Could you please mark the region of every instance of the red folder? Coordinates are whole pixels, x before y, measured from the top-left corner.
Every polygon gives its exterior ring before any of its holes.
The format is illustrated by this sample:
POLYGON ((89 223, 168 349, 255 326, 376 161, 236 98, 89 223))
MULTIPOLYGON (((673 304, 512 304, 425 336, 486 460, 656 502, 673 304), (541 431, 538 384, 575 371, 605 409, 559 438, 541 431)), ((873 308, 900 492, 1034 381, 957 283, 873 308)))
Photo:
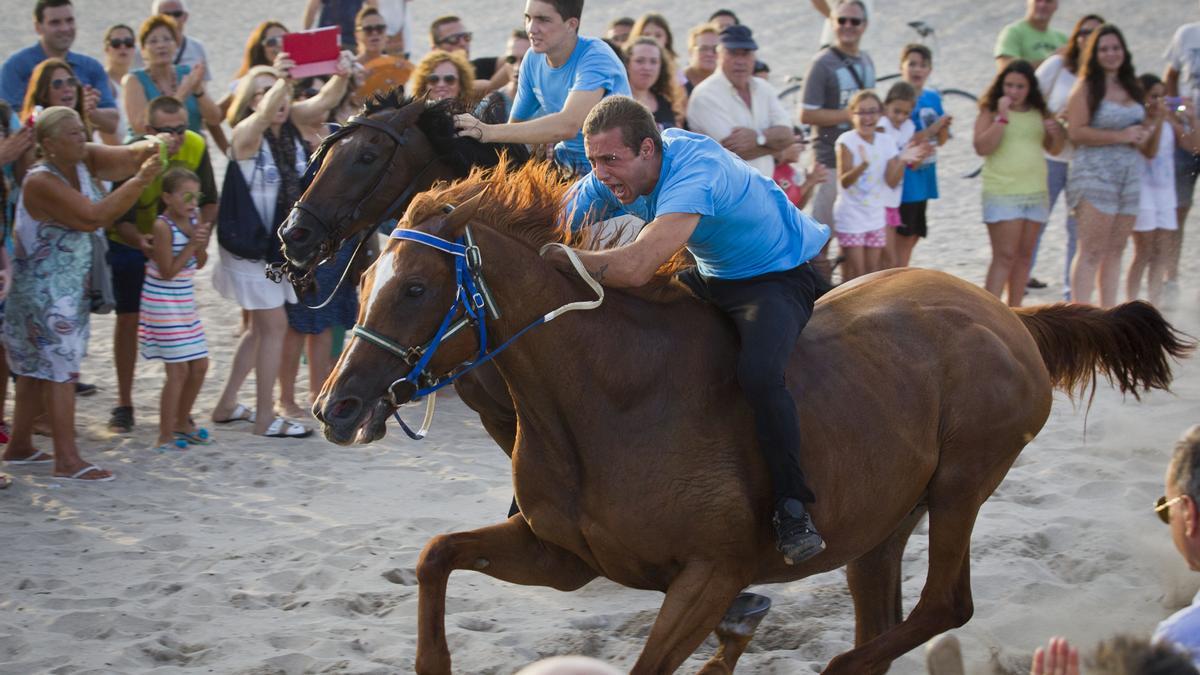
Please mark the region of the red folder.
POLYGON ((290 73, 293 80, 316 76, 324 76, 336 73, 340 49, 339 45, 340 29, 337 25, 299 32, 288 33, 283 36, 283 51, 288 53, 295 64, 290 73))

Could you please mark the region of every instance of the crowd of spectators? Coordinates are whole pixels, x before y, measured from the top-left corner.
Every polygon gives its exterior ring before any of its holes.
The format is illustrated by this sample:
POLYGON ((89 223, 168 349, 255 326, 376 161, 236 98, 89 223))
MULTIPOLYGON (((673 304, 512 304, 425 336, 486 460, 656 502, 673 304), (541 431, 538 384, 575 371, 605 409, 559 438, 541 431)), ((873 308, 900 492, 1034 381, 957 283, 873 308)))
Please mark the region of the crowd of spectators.
MULTIPOLYGON (((33 10, 36 42, 11 54, 0 69, 0 100, 7 104, 6 188, 10 212, 20 199, 24 175, 43 158, 25 130, 49 107, 72 108, 90 140, 111 146, 157 137, 168 150, 168 161, 194 171, 203 185, 195 207, 201 223, 216 222, 217 193, 210 156, 218 151, 246 164, 251 190, 278 208, 262 208, 264 223, 278 222, 290 204, 308 155, 326 134, 375 95, 397 87, 426 101, 455 100, 459 133, 486 142, 524 143, 559 164, 566 177, 590 171, 580 127, 586 114, 604 97, 628 94, 648 108, 660 129, 677 127, 707 135, 782 187, 790 200, 836 232, 837 259, 824 251, 812 263, 829 281, 840 261, 842 281, 885 267, 907 265, 917 242, 929 235, 927 204, 938 197, 937 154, 955 124, 929 80, 936 56, 923 44, 907 44, 897 58, 903 86, 876 91, 876 62, 864 46, 874 19, 870 2, 812 0, 813 8, 826 17, 825 32, 807 70, 798 119, 782 107, 752 29, 728 9, 718 9, 702 24, 678 31, 660 12, 611 19, 602 39, 578 34, 584 4, 578 0, 532 0, 521 28, 510 29, 504 55, 472 55, 473 32, 464 17, 447 14, 430 23, 427 45, 417 45, 407 0, 309 0, 300 26, 337 25, 343 50, 336 73, 291 80, 292 57, 283 50, 284 21, 266 20, 249 32, 240 67, 228 87, 214 86, 204 43, 185 32, 191 14, 185 0, 152 0, 144 20, 110 25, 104 35, 101 61, 75 50, 75 9, 69 0, 35 0, 33 10), (258 109, 264 101, 279 109, 272 125, 258 109)), ((1046 286, 1030 275, 1053 203, 1066 194, 1068 249, 1063 277, 1066 299, 1112 305, 1123 296, 1160 302, 1177 292, 1179 246, 1199 164, 1200 126, 1196 124, 1197 68, 1190 56, 1200 30, 1186 25, 1171 40, 1164 77, 1134 73, 1122 33, 1096 13, 1079 17, 1069 35, 1054 29, 1056 0, 1027 0, 1025 15, 1001 29, 995 44, 997 75, 974 121, 974 148, 984 159, 981 202, 993 256, 983 287, 1018 306, 1026 289, 1046 286), (1132 238, 1136 249, 1122 290, 1122 253, 1132 238)), ((299 354, 307 346, 313 386, 328 369, 330 333, 352 320, 353 298, 310 319, 290 290, 278 284, 264 297, 249 298, 230 280, 258 277, 258 264, 217 255, 215 283, 244 309, 244 339, 213 420, 255 419, 255 431, 267 434, 275 420, 306 416, 293 395, 299 354), (261 384, 281 370, 257 340, 286 334, 279 400, 261 384), (255 409, 240 405, 235 396, 250 363, 263 371, 255 409)), ((114 361, 118 395, 109 428, 123 434, 135 426, 132 398, 141 289, 162 187, 156 180, 126 213, 106 224, 116 310, 114 361)), ((301 422, 274 425, 292 436, 311 431, 301 422)), ((18 272, 28 251, 13 249, 9 241, 18 272)), ((82 394, 95 389, 68 376, 82 394)))
MULTIPOLYGON (((813 264, 828 281, 841 262, 841 280, 908 263, 918 240, 929 236, 928 201, 938 198, 937 155, 955 123, 928 82, 936 54, 923 44, 907 44, 898 55, 901 82, 877 91, 876 64, 864 41, 876 19, 872 2, 810 0, 827 22, 804 79, 803 110, 794 118, 781 104, 752 29, 726 8, 684 32, 659 13, 614 18, 601 38, 579 35, 583 0, 529 0, 500 57, 472 55, 473 32, 461 16, 446 14, 428 26, 428 45, 417 45, 408 0, 308 0, 299 26, 338 26, 341 51, 335 72, 293 80, 294 60, 283 48, 284 22, 268 20, 250 30, 241 65, 227 88, 215 85, 203 42, 185 33, 190 14, 186 0, 152 0, 143 20, 108 26, 97 59, 75 50, 75 9, 70 0, 34 1, 35 42, 10 54, 0 69, 0 196, 5 241, 0 253, 3 330, 0 345, 0 419, 4 412, 10 373, 15 379, 12 428, 0 421, 6 463, 50 465, 59 480, 110 482, 114 474, 84 459, 75 439, 74 398, 93 389, 78 380, 89 337, 89 315, 107 303, 99 287, 111 282, 117 399, 108 428, 126 434, 136 427, 133 392, 138 356, 165 363, 157 448, 164 452, 210 441, 190 413, 207 368, 207 351, 193 286, 194 271, 206 265, 209 234, 219 217, 212 153, 224 153, 241 174, 262 224, 275 229, 299 196, 308 156, 323 138, 373 96, 398 87, 427 102, 453 100, 459 134, 482 142, 527 143, 572 178, 592 170, 581 128, 589 112, 605 97, 627 95, 646 107, 659 129, 681 128, 710 137, 737 159, 778 184, 792 203, 835 231, 838 258, 823 250, 813 264), (37 431, 52 435, 53 455, 34 446, 37 431)), ((1058 0, 1027 0, 1025 15, 1001 29, 994 45, 996 76, 981 96, 971 138, 983 162, 980 201, 993 255, 982 286, 1017 307, 1028 289, 1046 286, 1031 274, 1051 210, 1061 193, 1066 201, 1068 246, 1063 275, 1066 300, 1110 306, 1123 298, 1168 301, 1177 291, 1182 236, 1200 166, 1200 23, 1180 27, 1167 48, 1165 74, 1136 73, 1122 30, 1095 13, 1079 17, 1068 35, 1053 28, 1058 0), (1136 248, 1122 286, 1123 254, 1130 239, 1136 248)), ((336 330, 352 326, 357 310, 355 291, 347 286, 322 310, 307 307, 288 284, 266 278, 262 260, 244 259, 218 246, 212 282, 216 291, 243 312, 246 323, 211 419, 218 424, 249 423, 256 434, 282 439, 312 434, 295 388, 304 352, 313 396, 331 369, 336 330), (239 391, 251 370, 257 376, 254 407, 239 402, 239 391)), ((1159 507, 1180 551, 1195 569, 1197 430, 1180 442, 1159 507)), ((1189 648, 1200 646, 1194 606, 1162 623, 1155 639, 1189 648)), ((1034 662, 1036 672, 1068 672, 1078 655, 1057 641, 1034 662)))

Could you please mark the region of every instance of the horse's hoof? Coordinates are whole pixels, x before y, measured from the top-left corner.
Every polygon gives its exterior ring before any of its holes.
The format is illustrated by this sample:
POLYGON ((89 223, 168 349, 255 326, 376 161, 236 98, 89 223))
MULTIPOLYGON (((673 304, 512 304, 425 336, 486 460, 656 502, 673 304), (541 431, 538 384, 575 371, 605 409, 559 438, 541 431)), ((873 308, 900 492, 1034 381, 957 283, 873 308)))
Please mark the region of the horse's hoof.
POLYGON ((722 633, 748 637, 752 636, 756 629, 771 607, 771 601, 768 597, 748 592, 743 592, 736 597, 724 616, 717 629, 718 634, 722 633))

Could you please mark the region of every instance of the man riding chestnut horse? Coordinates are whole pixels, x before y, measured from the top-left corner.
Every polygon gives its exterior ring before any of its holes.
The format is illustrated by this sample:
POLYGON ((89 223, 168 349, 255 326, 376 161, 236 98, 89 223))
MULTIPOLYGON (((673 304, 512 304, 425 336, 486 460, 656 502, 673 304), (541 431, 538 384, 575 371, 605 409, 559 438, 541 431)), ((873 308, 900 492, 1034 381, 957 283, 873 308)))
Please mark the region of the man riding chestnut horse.
POLYGON ((740 339, 736 376, 753 411, 759 448, 769 468, 772 480, 777 547, 790 564, 800 563, 826 548, 803 504, 816 501, 798 462, 802 442, 795 402, 785 383, 784 368, 825 284, 808 263, 829 240, 829 228, 795 209, 779 186, 707 136, 672 128, 660 134, 648 109, 630 97, 614 96, 601 101, 586 118, 583 130, 587 156, 594 170, 575 185, 567 212, 592 222, 628 213, 647 223, 632 243, 605 250, 576 252, 590 274, 603 285, 620 288, 644 286, 661 266, 686 247, 697 263, 679 277, 697 296, 711 302, 732 320, 740 339))

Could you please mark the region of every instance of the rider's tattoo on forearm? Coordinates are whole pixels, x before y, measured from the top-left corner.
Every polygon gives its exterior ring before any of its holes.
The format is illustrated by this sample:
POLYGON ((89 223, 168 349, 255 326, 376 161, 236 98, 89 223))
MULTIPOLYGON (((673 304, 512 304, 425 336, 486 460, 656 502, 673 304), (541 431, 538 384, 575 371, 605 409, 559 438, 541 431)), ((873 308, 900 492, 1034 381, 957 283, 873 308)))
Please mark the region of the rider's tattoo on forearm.
POLYGON ((609 266, 607 263, 602 265, 596 270, 589 270, 589 272, 597 282, 603 282, 606 272, 609 266))

